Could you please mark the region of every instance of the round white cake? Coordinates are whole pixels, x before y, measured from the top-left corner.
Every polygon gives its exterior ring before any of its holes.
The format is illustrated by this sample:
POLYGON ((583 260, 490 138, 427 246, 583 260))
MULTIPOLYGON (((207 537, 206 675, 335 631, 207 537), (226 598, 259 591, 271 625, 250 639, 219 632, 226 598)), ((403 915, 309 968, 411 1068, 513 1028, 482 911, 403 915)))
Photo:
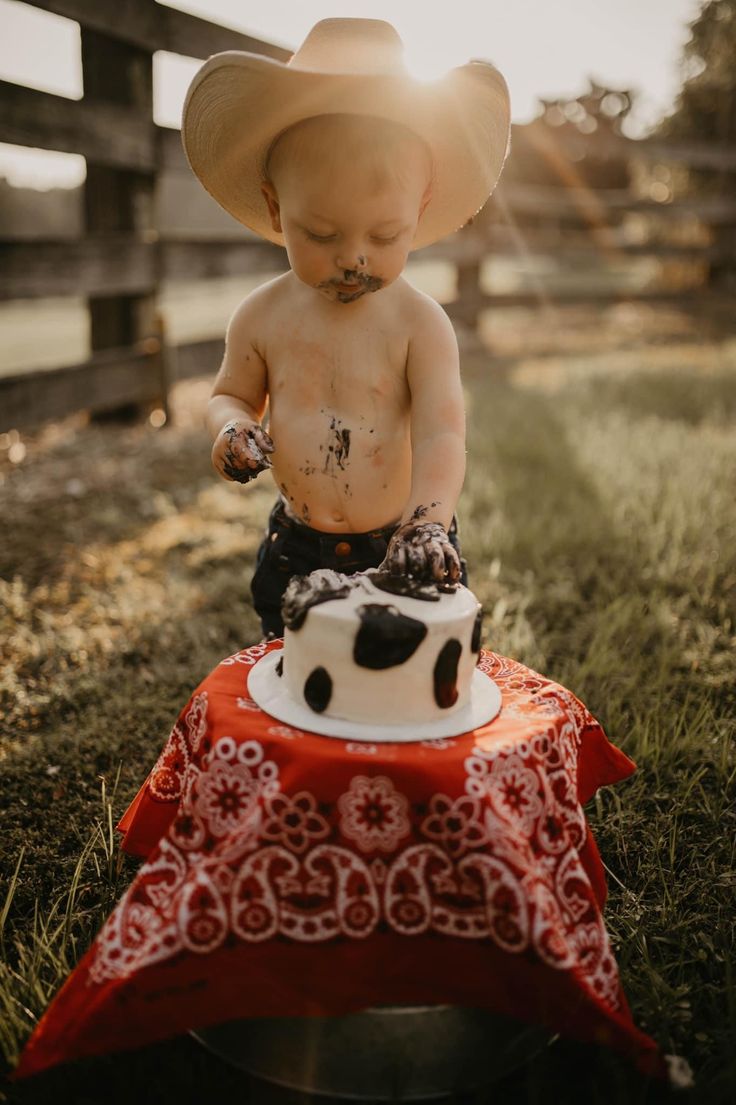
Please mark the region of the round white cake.
POLYGON ((291 579, 281 607, 285 626, 284 649, 277 670, 293 700, 319 714, 353 721, 392 725, 432 721, 465 707, 469 700, 471 684, 480 649, 482 608, 471 591, 460 585, 422 583, 373 570, 348 577, 324 568, 307 575, 291 579))

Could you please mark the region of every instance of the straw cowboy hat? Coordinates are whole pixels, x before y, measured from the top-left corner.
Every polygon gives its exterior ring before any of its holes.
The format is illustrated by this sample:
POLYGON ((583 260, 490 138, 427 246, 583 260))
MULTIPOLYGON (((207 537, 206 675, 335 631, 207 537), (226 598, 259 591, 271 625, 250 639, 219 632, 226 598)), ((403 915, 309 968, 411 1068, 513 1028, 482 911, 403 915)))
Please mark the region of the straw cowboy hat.
POLYGON ((377 116, 407 126, 428 143, 434 162, 432 197, 421 218, 412 248, 424 247, 460 227, 481 208, 497 182, 508 149, 510 129, 510 107, 506 82, 491 63, 475 60, 454 69, 439 80, 425 83, 411 78, 404 65, 402 40, 390 23, 369 19, 332 18, 317 22, 287 64, 249 52, 229 51, 211 56, 194 77, 183 108, 182 137, 189 164, 208 192, 236 219, 270 241, 283 245, 283 236, 272 229, 261 188, 268 156, 275 139, 292 125, 315 116, 335 113, 377 116))

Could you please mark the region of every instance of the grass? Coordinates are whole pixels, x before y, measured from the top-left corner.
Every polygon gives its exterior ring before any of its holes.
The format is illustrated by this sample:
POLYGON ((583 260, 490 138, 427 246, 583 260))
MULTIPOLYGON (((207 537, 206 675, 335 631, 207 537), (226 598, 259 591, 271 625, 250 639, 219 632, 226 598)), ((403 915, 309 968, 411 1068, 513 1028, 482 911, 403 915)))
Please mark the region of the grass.
MULTIPOLYGON (((677 1100, 725 1104, 736 1094, 734 953, 736 804, 736 651, 734 645, 736 610, 736 345, 713 343, 707 362, 696 348, 641 345, 622 354, 573 352, 559 360, 521 357, 501 374, 486 355, 465 356, 470 464, 460 509, 461 534, 474 588, 486 610, 486 643, 569 685, 602 721, 608 733, 640 766, 630 781, 601 790, 586 810, 609 873, 607 919, 635 1020, 669 1052, 686 1056, 696 1073, 696 1088, 677 1100)), ((5 524, 0 562, 0 629, 6 652, 0 672, 0 828, 4 845, 0 859, 0 1043, 8 1065, 130 878, 136 865, 118 853, 112 826, 149 769, 183 700, 219 658, 259 635, 247 598, 250 566, 273 494, 268 478, 247 489, 216 482, 199 416, 208 385, 194 381, 176 389, 174 426, 158 432, 145 422, 125 427, 68 420, 33 437, 22 465, 4 465, 0 497, 5 524)), ((137 1052, 87 1061, 4 1091, 8 1103, 76 1102, 293 1100, 248 1083, 184 1038, 137 1052)), ((561 1041, 494 1091, 494 1102, 659 1102, 670 1097, 606 1053, 561 1041)))

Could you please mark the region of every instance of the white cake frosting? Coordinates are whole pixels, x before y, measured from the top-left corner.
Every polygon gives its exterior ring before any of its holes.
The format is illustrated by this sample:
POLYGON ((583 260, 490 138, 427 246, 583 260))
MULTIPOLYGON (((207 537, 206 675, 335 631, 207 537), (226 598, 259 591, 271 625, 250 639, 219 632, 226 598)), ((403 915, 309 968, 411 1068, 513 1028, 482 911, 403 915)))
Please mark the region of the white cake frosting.
POLYGON ((445 717, 467 705, 480 645, 481 607, 471 591, 460 585, 449 590, 385 576, 375 570, 346 577, 328 569, 320 569, 309 576, 292 578, 281 606, 285 624, 283 662, 278 669, 292 699, 318 714, 355 721, 389 725, 423 722, 445 717), (385 590, 385 586, 407 588, 423 598, 385 590))

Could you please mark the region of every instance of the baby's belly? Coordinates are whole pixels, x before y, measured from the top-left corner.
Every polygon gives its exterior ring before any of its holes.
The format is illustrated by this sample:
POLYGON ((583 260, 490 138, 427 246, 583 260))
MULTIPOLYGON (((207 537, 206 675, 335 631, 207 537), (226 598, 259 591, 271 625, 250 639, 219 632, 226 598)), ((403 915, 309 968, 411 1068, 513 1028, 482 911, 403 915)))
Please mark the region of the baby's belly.
POLYGON ((409 496, 411 481, 411 456, 408 423, 403 418, 386 427, 361 429, 358 419, 320 412, 318 418, 300 417, 297 432, 293 419, 281 421, 273 410, 269 428, 274 441, 273 474, 292 514, 314 528, 329 532, 360 533, 383 527, 399 520, 409 496))

